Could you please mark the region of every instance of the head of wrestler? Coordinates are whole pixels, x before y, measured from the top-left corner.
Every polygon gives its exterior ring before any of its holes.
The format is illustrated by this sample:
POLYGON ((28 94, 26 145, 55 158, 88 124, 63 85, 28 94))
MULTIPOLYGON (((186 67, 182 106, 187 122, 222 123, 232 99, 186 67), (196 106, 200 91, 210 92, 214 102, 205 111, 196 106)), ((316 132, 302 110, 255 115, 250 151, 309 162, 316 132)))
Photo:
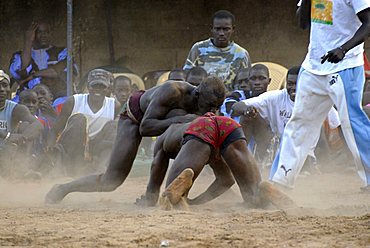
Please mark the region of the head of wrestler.
POLYGON ((238 71, 234 80, 234 88, 238 90, 243 90, 246 95, 249 95, 249 93, 251 90, 251 86, 249 82, 249 73, 250 69, 248 68, 243 68, 238 71))
POLYGON ((38 23, 37 28, 35 34, 35 39, 33 43, 33 47, 36 49, 41 49, 48 48, 50 45, 50 39, 51 35, 50 34, 50 25, 45 21, 38 21, 38 23))
POLYGON ((220 107, 225 99, 226 89, 222 80, 217 77, 213 76, 209 76, 195 89, 195 93, 197 105, 197 114, 203 115, 208 112, 212 112, 215 113, 220 107))
POLYGON ((256 64, 250 69, 249 76, 249 80, 251 88, 251 93, 252 97, 255 97, 267 91, 267 88, 271 81, 271 79, 269 75, 269 71, 268 67, 262 64, 256 64))
POLYGON ((216 47, 223 48, 228 47, 231 42, 232 35, 234 31, 234 25, 235 19, 234 15, 230 12, 226 10, 219 10, 213 15, 212 20, 211 30, 212 36, 211 40, 212 42, 216 47))
POLYGON ((187 74, 186 81, 191 84, 195 86, 199 86, 202 81, 207 77, 207 72, 201 67, 197 66, 190 69, 187 74))
POLYGON ((117 76, 113 81, 113 94, 114 96, 121 105, 125 104, 127 102, 128 98, 132 91, 132 83, 131 79, 125 76, 117 76))
POLYGON ((32 115, 36 115, 38 108, 38 97, 36 93, 33 89, 26 89, 21 92, 19 96, 19 103, 24 105, 28 108, 32 115))
POLYGON ((110 95, 111 89, 110 85, 111 86, 113 82, 113 74, 103 69, 95 69, 91 71, 90 71, 88 75, 88 85, 89 99, 93 101, 104 101, 105 97, 105 96, 110 95))
POLYGON ((168 78, 170 80, 185 81, 186 77, 186 72, 184 70, 180 69, 176 68, 178 69, 174 69, 170 71, 168 78))
POLYGON ((296 87, 298 76, 300 70, 300 66, 294 66, 288 70, 286 81, 286 88, 291 100, 294 102, 295 101, 296 91, 296 87))
POLYGON ((10 93, 10 78, 8 74, 7 74, 2 70, 0 70, 0 108, 1 108, 5 106, 5 102, 7 99, 10 93))

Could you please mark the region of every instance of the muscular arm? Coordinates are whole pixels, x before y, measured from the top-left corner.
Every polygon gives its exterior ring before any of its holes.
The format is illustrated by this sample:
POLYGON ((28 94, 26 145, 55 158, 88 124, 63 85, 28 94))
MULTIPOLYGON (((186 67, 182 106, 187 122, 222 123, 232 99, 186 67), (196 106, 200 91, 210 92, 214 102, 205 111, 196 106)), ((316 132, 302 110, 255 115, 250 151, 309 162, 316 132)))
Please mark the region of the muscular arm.
POLYGON ((299 25, 302 29, 306 29, 310 27, 311 21, 311 0, 302 0, 301 5, 298 9, 297 12, 298 21, 299 25))
POLYGON ((222 158, 222 160, 211 162, 210 165, 212 168, 214 172, 216 177, 212 184, 208 187, 206 191, 201 194, 193 199, 188 200, 189 204, 194 205, 196 205, 203 204, 216 198, 228 190, 235 182, 235 181, 228 166, 224 160, 222 158))
POLYGON ((154 96, 146 110, 142 121, 140 127, 140 132, 142 136, 158 136, 162 134, 171 124, 178 123, 185 123, 193 120, 198 116, 194 115, 176 116, 168 118, 165 116, 173 109, 178 108, 178 102, 181 97, 180 93, 169 84, 165 89, 154 96))

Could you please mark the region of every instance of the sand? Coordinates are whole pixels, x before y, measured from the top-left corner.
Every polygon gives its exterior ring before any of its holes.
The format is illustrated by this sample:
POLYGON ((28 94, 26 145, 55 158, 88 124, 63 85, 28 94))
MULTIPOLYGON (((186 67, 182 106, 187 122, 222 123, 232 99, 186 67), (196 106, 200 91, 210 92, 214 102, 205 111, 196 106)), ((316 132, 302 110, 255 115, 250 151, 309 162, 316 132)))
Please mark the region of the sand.
MULTIPOLYGON (((300 207, 283 211, 271 208, 267 210, 245 209, 240 194, 236 186, 214 201, 200 206, 192 206, 190 211, 164 211, 157 207, 144 208, 136 206, 134 202, 145 190, 147 177, 141 168, 140 174, 133 172, 123 185, 111 193, 75 193, 68 195, 60 205, 43 205, 44 196, 53 184, 67 182, 69 178, 46 179, 36 182, 10 182, 0 179, 0 246, 63 247, 160 247, 161 242, 166 247, 370 247, 370 194, 365 194, 360 191, 361 181, 353 170, 299 177, 295 189, 287 192, 300 207)), ((195 184, 190 195, 194 196, 203 191, 213 179, 209 173, 203 173, 195 184)))

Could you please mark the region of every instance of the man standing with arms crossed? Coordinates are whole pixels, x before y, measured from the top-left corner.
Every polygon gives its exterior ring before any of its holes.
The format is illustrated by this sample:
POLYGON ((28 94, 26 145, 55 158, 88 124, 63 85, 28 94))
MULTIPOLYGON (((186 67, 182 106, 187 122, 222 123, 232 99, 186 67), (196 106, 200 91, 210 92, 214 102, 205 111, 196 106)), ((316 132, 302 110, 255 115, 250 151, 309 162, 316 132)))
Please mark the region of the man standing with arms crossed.
POLYGON ((296 100, 291 119, 288 122, 284 132, 281 152, 277 171, 272 180, 277 183, 292 188, 296 178, 302 167, 308 153, 320 132, 321 125, 334 103, 337 107, 346 141, 354 157, 356 166, 359 174, 366 186, 361 189, 370 193, 370 121, 361 108, 361 100, 365 80, 363 63, 363 43, 370 35, 370 0, 301 0, 298 4, 299 8, 297 12, 301 28, 310 28, 310 45, 299 76, 296 100))

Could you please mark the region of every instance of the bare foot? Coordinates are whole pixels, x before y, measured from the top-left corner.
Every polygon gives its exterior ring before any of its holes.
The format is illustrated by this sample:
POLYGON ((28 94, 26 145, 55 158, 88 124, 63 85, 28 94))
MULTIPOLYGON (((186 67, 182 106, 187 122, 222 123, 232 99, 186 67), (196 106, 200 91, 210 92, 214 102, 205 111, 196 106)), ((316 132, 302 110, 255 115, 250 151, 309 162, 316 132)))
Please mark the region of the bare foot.
POLYGON ((155 206, 158 200, 159 194, 160 193, 147 193, 141 196, 141 197, 136 199, 135 205, 141 206, 144 207, 150 207, 155 206))
POLYGON ((191 168, 187 168, 177 177, 173 181, 165 190, 162 195, 162 198, 164 198, 171 204, 175 206, 175 205, 179 204, 180 201, 183 201, 183 198, 187 192, 188 192, 192 185, 192 180, 194 176, 194 172, 191 168))
POLYGON ((260 183, 259 187, 260 195, 261 193, 261 198, 268 202, 270 202, 276 207, 280 209, 291 208, 297 207, 296 203, 287 195, 280 190, 272 184, 266 181, 260 183))

